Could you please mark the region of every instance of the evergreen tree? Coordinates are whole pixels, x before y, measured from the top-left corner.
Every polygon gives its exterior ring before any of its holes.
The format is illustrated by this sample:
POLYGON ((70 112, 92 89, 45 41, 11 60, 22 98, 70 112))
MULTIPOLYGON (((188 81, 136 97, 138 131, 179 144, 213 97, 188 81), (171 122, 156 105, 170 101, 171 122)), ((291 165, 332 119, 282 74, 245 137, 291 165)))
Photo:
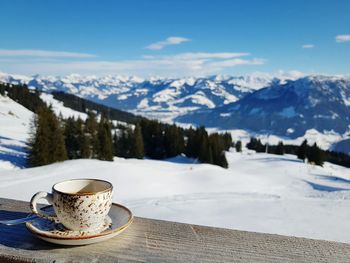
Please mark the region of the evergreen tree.
POLYGON ((298 159, 305 160, 308 148, 307 140, 305 139, 299 147, 298 150, 297 155, 298 159))
POLYGON ((200 134, 200 140, 201 142, 199 148, 198 160, 203 163, 207 163, 212 164, 214 163, 213 157, 213 153, 212 148, 209 142, 208 134, 203 132, 203 133, 200 134))
POLYGON ((132 133, 129 142, 130 140, 130 157, 139 159, 143 159, 144 155, 144 147, 142 135, 141 128, 139 124, 136 124, 134 131, 132 133))
POLYGON ((55 162, 62 161, 67 159, 67 155, 62 128, 58 119, 54 114, 51 108, 41 107, 37 109, 37 113, 33 121, 31 134, 29 142, 29 154, 28 161, 31 166, 39 166, 49 164, 55 162))
POLYGON ((119 146, 118 143, 118 138, 117 133, 116 131, 113 135, 113 150, 114 156, 119 156, 119 148, 118 150, 119 146))
POLYGON ((75 159, 80 158, 80 152, 79 154, 80 148, 80 144, 77 136, 78 132, 76 122, 74 118, 75 117, 69 117, 65 122, 64 137, 65 135, 65 142, 67 153, 69 159, 75 159))
POLYGON ((185 149, 184 142, 184 136, 180 128, 179 128, 175 125, 170 125, 172 126, 168 126, 165 128, 164 139, 164 145, 167 159, 168 158, 173 157, 178 155, 184 152, 184 147, 185 149))
POLYGON ((79 158, 85 158, 83 159, 91 158, 91 149, 89 144, 89 140, 87 135, 86 130, 84 126, 84 123, 79 117, 76 122, 77 136, 79 147, 79 158))
POLYGON ((308 161, 314 163, 315 165, 319 165, 322 166, 324 162, 324 158, 325 158, 323 151, 317 146, 316 141, 314 144, 309 150, 307 154, 308 161))
POLYGON ((260 139, 257 139, 253 137, 251 137, 249 144, 248 142, 246 146, 248 149, 255 150, 257 152, 265 152, 265 148, 267 148, 261 143, 260 139))
POLYGON ((57 118, 53 113, 51 116, 52 117, 51 124, 52 124, 51 131, 51 144, 52 144, 50 148, 52 149, 52 162, 58 162, 63 161, 68 159, 67 155, 64 137, 63 130, 63 126, 62 128, 61 124, 57 118))
POLYGON ((142 120, 140 123, 141 127, 142 135, 144 142, 145 155, 149 156, 151 158, 157 159, 161 159, 165 158, 166 154, 165 148, 164 145, 164 128, 162 124, 157 121, 152 121, 142 120))
POLYGON ((213 133, 215 134, 211 134, 209 137, 210 146, 212 150, 213 161, 212 163, 220 166, 226 168, 228 167, 228 164, 225 155, 226 146, 225 145, 225 138, 224 136, 217 133, 213 133))
POLYGON ((28 160, 29 164, 33 167, 38 166, 49 164, 49 127, 47 124, 48 119, 47 118, 47 113, 45 108, 39 108, 31 124, 31 133, 29 141, 29 149, 28 160))
POLYGON ((120 137, 117 139, 116 144, 117 144, 116 148, 117 152, 117 156, 125 158, 131 158, 130 149, 130 138, 132 131, 130 128, 127 128, 123 130, 122 129, 120 137))
POLYGON ((242 142, 239 140, 238 140, 235 145, 236 152, 242 152, 242 142))
POLYGON ((226 131, 223 135, 224 144, 224 148, 227 152, 230 148, 231 147, 233 147, 233 143, 231 134, 227 132, 226 131))
POLYGON ((98 124, 96 116, 96 114, 90 111, 89 110, 85 125, 85 134, 87 137, 88 144, 90 145, 90 152, 91 158, 96 158, 98 157, 99 145, 99 140, 97 136, 98 124))
POLYGON ((196 132, 191 126, 186 132, 187 137, 186 140, 185 152, 187 157, 194 158, 198 158, 199 148, 198 149, 199 142, 196 135, 196 132))
POLYGON ((100 121, 98 125, 98 133, 97 131, 98 145, 99 147, 97 153, 97 158, 101 160, 113 161, 113 147, 111 131, 111 126, 108 120, 103 116, 101 116, 100 121))
POLYGON ((284 146, 282 141, 280 141, 277 146, 275 150, 275 154, 279 155, 283 155, 284 153, 284 146))

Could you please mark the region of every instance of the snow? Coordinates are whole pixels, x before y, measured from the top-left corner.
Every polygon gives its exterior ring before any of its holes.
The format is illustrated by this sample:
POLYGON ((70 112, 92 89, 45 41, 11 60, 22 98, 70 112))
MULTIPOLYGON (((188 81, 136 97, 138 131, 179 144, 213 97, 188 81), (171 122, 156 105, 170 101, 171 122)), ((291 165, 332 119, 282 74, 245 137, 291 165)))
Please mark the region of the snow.
MULTIPOLYGON (((349 242, 348 223, 350 216, 350 169, 327 163, 322 168, 304 164, 293 156, 280 156, 268 154, 258 154, 244 149, 243 153, 228 152, 226 155, 229 163, 229 170, 207 164, 199 164, 195 160, 180 156, 163 161, 115 158, 114 162, 106 162, 95 160, 76 160, 35 168, 23 169, 26 156, 25 149, 25 142, 28 138, 29 126, 33 113, 7 97, 0 96, 0 197, 11 198, 29 201, 32 195, 39 190, 49 191, 53 183, 72 178, 86 177, 99 178, 111 181, 116 188, 114 201, 125 204, 138 216, 212 226, 338 241, 349 242)), ((321 134, 315 130, 308 130, 305 136, 311 144, 315 139, 319 145, 328 147, 332 142, 342 139, 338 133, 321 134)), ((63 104, 53 99, 51 95, 43 94, 43 99, 52 104, 56 113, 61 112, 66 117, 81 113, 65 108, 63 104)), ((252 134, 243 130, 231 130, 234 140, 241 139, 244 145, 252 134)), ((262 140, 275 144, 282 138, 270 135, 259 135, 262 140)), ((303 138, 285 141, 289 143, 301 144, 303 138)), ((211 128, 210 132, 217 131, 211 128)))
POLYGON ((17 140, 26 140, 28 137, 30 122, 33 116, 32 112, 27 109, 6 96, 0 96, 0 136, 10 138, 17 140))
POLYGON ((41 93, 40 97, 47 105, 51 105, 56 115, 59 116, 61 113, 64 118, 73 117, 77 119, 77 118, 81 118, 82 120, 86 120, 87 116, 87 114, 73 110, 64 106, 62 102, 55 99, 54 98, 52 94, 45 93, 41 93))
MULTIPOLYGON (((224 132, 228 132, 231 134, 233 141, 241 140, 244 146, 249 142, 251 137, 259 138, 263 144, 268 143, 271 145, 277 145, 281 140, 284 144, 299 145, 306 139, 310 146, 316 142, 319 147, 325 150, 331 149, 333 145, 340 141, 345 140, 350 138, 350 134, 346 133, 342 135, 333 131, 325 131, 322 133, 314 129, 310 129, 306 131, 304 135, 296 138, 292 139, 288 137, 278 136, 271 134, 262 133, 258 133, 241 129, 236 129, 222 130, 218 128, 206 128, 211 133, 217 132, 221 133, 224 132)), ((290 133, 294 132, 293 128, 288 128, 286 132, 290 133)), ((227 117, 230 116, 226 113, 222 113, 221 117, 227 117)), ((181 124, 182 127, 189 127, 192 125, 186 124, 181 124)))
MULTIPOLYGON (((23 168, 26 166, 26 162, 27 152, 26 154, 27 143, 30 134, 31 122, 34 117, 33 113, 18 103, 6 96, 0 96, 0 170, 9 170, 23 168)), ((84 120, 88 117, 85 113, 78 112, 68 108, 64 107, 62 102, 55 100, 51 94, 42 93, 40 96, 42 100, 49 104, 51 104, 54 111, 57 115, 61 114, 65 119, 73 115, 75 118, 79 117, 84 120)))
POLYGON ((348 225, 350 214, 350 169, 327 163, 323 168, 304 164, 293 156, 280 156, 268 154, 256 154, 251 152, 239 153, 228 152, 227 157, 230 168, 226 169, 207 164, 199 164, 180 156, 168 161, 142 160, 115 158, 114 162, 106 162, 95 160, 74 160, 36 168, 8 171, 2 171, 0 178, 0 189, 1 197, 14 198, 28 201, 36 191, 50 191, 53 183, 72 178, 98 178, 110 181, 115 185, 114 201, 127 205, 137 216, 204 225, 304 237, 349 242, 348 225))
POLYGON ((33 113, 21 105, 10 99, 9 97, 0 95, 0 169, 14 169, 18 167, 24 167, 26 155, 25 151, 26 143, 29 137, 30 123, 33 118, 33 113))

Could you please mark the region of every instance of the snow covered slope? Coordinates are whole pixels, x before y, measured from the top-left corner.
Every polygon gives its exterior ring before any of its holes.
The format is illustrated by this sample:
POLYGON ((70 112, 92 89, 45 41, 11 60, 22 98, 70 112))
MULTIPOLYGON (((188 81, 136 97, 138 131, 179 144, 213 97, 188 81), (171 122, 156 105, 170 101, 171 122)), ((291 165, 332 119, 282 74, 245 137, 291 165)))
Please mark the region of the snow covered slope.
POLYGON ((114 201, 124 203, 138 216, 229 228, 330 240, 350 242, 349 228, 350 208, 350 169, 326 163, 324 168, 310 166, 299 161, 293 156, 281 156, 266 154, 242 153, 230 153, 226 154, 230 167, 226 169, 207 164, 177 163, 162 161, 127 159, 116 158, 114 162, 105 162, 94 160, 76 160, 35 168, 12 171, 2 171, 0 178, 0 196, 19 199, 28 201, 34 193, 41 190, 50 191, 52 184, 69 178, 90 177, 112 181, 115 187, 114 201))
MULTIPOLYGON (((26 144, 30 135, 30 125, 34 115, 31 111, 9 98, 9 97, 0 95, 0 168, 12 169, 13 168, 24 168, 26 165, 26 144)), ((43 93, 41 97, 48 105, 52 105, 53 109, 57 115, 61 115, 66 118, 71 117, 69 116, 79 117, 84 120, 86 119, 87 115, 73 110, 69 108, 64 107, 62 102, 55 100, 52 95, 43 93)))
POLYGON ((30 126, 30 122, 33 117, 33 113, 21 105, 12 100, 6 96, 0 96, 0 168, 5 168, 9 169, 17 167, 25 167, 25 162, 26 154, 25 152, 26 142, 29 136, 30 126))

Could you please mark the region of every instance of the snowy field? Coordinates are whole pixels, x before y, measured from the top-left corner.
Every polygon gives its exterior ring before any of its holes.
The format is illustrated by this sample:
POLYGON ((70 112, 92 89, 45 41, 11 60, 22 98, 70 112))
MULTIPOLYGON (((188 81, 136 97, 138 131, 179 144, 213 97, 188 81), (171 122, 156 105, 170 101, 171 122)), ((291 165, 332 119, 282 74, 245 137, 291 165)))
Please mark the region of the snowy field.
POLYGON ((324 168, 307 165, 291 156, 282 156, 263 154, 234 153, 228 152, 227 156, 230 166, 227 170, 216 166, 205 164, 193 164, 190 160, 183 158, 167 161, 141 160, 116 158, 114 162, 106 162, 94 160, 74 160, 42 167, 18 170, 2 170, 0 178, 0 196, 28 201, 36 191, 49 191, 53 183, 72 178, 101 178, 112 182, 115 187, 114 201, 127 205, 137 216, 236 229, 346 242, 350 242, 349 226, 350 212, 350 169, 326 163, 324 168))
MULTIPOLYGON (((280 156, 267 154, 257 154, 250 152, 238 153, 230 152, 226 154, 229 164, 229 170, 207 164, 198 164, 189 159, 181 157, 166 161, 142 160, 116 158, 113 163, 94 160, 80 160, 68 161, 38 168, 22 169, 25 159, 24 147, 28 136, 30 121, 33 115, 30 111, 6 97, 0 96, 0 197, 4 197, 28 201, 35 192, 43 190, 49 192, 53 183, 72 178, 101 178, 112 182, 115 187, 114 201, 127 205, 138 216, 204 225, 244 230, 339 241, 350 243, 350 235, 348 230, 350 225, 350 169, 326 163, 323 168, 304 164, 291 155, 280 156)), ((42 96, 44 100, 52 105, 56 113, 62 112, 64 117, 74 116, 86 117, 66 108, 50 96, 42 96)), ((245 135, 238 132, 236 135, 243 139, 245 135)))

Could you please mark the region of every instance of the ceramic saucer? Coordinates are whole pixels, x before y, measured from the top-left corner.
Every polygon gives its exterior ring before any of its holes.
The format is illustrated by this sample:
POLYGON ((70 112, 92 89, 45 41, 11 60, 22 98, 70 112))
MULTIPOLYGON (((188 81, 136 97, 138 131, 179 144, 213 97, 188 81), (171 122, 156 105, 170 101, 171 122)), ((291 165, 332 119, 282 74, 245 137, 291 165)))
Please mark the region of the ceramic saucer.
MULTIPOLYGON (((101 228, 93 231, 74 231, 66 229, 62 224, 53 222, 42 218, 38 218, 30 222, 26 222, 26 227, 32 234, 41 239, 53 243, 63 245, 85 245, 103 241, 111 238, 123 232, 131 223, 133 219, 133 216, 130 210, 122 205, 113 203, 103 225, 101 228)), ((53 206, 47 206, 41 209, 49 213, 53 211, 53 206)))

